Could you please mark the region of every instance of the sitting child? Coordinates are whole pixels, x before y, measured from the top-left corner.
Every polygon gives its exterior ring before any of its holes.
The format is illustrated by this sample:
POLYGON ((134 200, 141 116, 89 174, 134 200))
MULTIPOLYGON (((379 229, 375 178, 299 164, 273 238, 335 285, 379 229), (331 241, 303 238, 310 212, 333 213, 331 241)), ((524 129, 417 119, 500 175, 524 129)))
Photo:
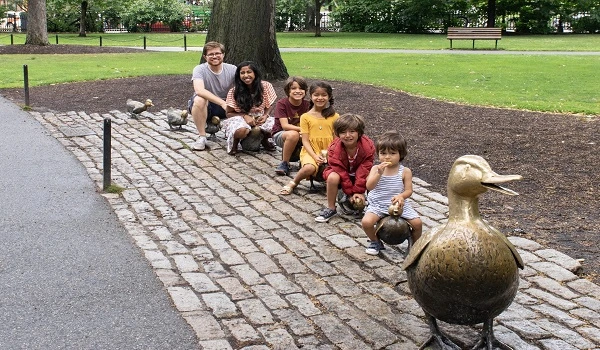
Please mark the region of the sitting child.
POLYGON ((351 114, 344 114, 334 122, 333 126, 336 137, 328 148, 328 164, 323 172, 323 176, 326 181, 327 207, 323 209, 314 220, 318 222, 326 222, 337 213, 336 208, 336 199, 339 186, 351 202, 360 201, 365 202, 366 181, 374 161, 375 147, 373 141, 364 134, 365 125, 362 116, 351 114))
POLYGON ((310 86, 309 90, 310 98, 310 110, 302 115, 300 119, 301 137, 303 146, 300 155, 301 168, 296 175, 293 181, 291 181, 281 189, 280 194, 285 195, 290 195, 301 180, 308 179, 317 174, 320 165, 326 162, 326 158, 321 152, 326 150, 335 137, 333 129, 333 124, 339 117, 333 106, 334 102, 333 89, 330 85, 324 82, 320 82, 310 86))
POLYGON ((422 222, 418 214, 406 200, 412 195, 412 171, 401 164, 407 153, 406 141, 395 131, 388 131, 378 138, 376 147, 381 163, 372 167, 367 179, 366 186, 369 192, 367 197, 368 205, 366 212, 362 220, 362 226, 370 241, 370 245, 365 250, 366 254, 376 255, 385 248, 377 236, 375 226, 378 221, 389 214, 388 209, 391 204, 398 203, 402 209, 401 217, 405 219, 413 229, 411 234, 413 243, 421 236, 422 222))
POLYGON ((279 100, 275 106, 274 115, 275 120, 272 131, 272 138, 277 145, 282 148, 282 160, 275 172, 279 175, 289 175, 290 171, 290 167, 289 163, 292 156, 297 147, 301 146, 300 137, 300 116, 309 111, 309 102, 304 98, 308 89, 306 81, 301 77, 296 76, 288 79, 284 87, 285 92, 287 97, 279 100))

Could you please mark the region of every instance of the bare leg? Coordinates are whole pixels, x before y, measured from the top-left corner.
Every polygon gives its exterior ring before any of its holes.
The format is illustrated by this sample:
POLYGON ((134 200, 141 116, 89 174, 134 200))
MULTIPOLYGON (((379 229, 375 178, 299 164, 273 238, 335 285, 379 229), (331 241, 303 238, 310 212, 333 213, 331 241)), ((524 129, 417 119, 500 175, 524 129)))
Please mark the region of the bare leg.
POLYGON ((206 131, 207 109, 207 101, 199 96, 195 96, 194 99, 192 108, 191 112, 193 120, 200 136, 206 136, 206 131))
POLYGON ((229 153, 230 155, 234 155, 237 153, 238 149, 239 142, 243 139, 249 134, 250 130, 251 129, 242 128, 238 128, 234 133, 233 138, 234 136, 233 145, 231 150, 229 153))
POLYGON ((422 221, 420 218, 416 218, 411 220, 407 220, 411 227, 412 227, 411 238, 411 243, 415 243, 420 237, 422 233, 422 221))
POLYGON ((341 180, 340 175, 332 171, 327 178, 326 182, 326 186, 327 204, 328 208, 334 210, 336 209, 336 199, 338 190, 338 186, 341 180))
POLYGON ((379 240, 376 234, 376 230, 375 227, 376 223, 380 220, 379 216, 371 212, 366 212, 361 221, 361 224, 363 229, 367 236, 368 236, 369 240, 374 242, 379 240))
POLYGON ((292 155, 300 138, 299 132, 293 131, 285 131, 282 136, 283 141, 282 156, 283 161, 289 162, 292 155))
POLYGON ((298 185, 300 181, 308 178, 315 172, 315 167, 311 164, 306 164, 300 169, 294 178, 294 180, 290 182, 282 188, 280 194, 287 195, 291 194, 296 186, 298 185))

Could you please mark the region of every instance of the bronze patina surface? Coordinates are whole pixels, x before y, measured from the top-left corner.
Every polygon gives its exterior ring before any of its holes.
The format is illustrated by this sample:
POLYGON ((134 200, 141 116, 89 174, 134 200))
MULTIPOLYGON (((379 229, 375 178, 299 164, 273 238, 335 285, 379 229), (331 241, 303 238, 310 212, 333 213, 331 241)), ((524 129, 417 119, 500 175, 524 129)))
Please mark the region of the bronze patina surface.
POLYGON ((449 217, 447 223, 434 228, 422 236, 411 249, 403 265, 407 273, 409 287, 415 299, 426 313, 432 335, 422 348, 430 346, 441 349, 460 349, 438 330, 436 319, 453 324, 469 324, 484 323, 481 339, 474 349, 510 348, 495 339, 492 328, 493 320, 511 304, 517 292, 519 279, 518 269, 523 267, 523 262, 515 248, 503 234, 483 220, 479 213, 478 196, 490 189, 509 195, 516 195, 517 193, 498 185, 506 182, 523 179, 518 175, 499 175, 493 171, 486 160, 479 156, 467 155, 457 159, 451 168, 448 180, 448 197, 449 217))
POLYGON ((376 230, 377 237, 385 243, 391 245, 397 245, 402 243, 411 237, 411 228, 407 221, 400 217, 402 209, 398 202, 389 206, 389 213, 390 215, 383 218, 377 223, 376 230))

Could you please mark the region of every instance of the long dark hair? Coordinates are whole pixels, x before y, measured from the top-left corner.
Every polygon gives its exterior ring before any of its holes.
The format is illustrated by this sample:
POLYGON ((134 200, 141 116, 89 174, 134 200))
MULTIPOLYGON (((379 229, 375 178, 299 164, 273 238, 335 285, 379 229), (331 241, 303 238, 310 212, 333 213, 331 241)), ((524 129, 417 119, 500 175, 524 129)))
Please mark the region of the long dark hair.
POLYGON ((243 111, 247 113, 255 106, 260 106, 263 102, 262 74, 255 63, 250 61, 244 61, 237 65, 234 81, 234 98, 236 103, 240 108, 243 111), (240 75, 241 68, 248 66, 254 73, 255 78, 250 87, 246 83, 241 80, 240 75))
POLYGON ((332 86, 324 82, 319 82, 310 86, 309 93, 310 100, 309 103, 311 110, 314 105, 312 99, 312 95, 317 88, 321 88, 325 90, 329 98, 329 104, 326 108, 321 111, 321 115, 325 118, 331 117, 336 113, 333 107, 334 101, 333 95, 333 91, 332 86))

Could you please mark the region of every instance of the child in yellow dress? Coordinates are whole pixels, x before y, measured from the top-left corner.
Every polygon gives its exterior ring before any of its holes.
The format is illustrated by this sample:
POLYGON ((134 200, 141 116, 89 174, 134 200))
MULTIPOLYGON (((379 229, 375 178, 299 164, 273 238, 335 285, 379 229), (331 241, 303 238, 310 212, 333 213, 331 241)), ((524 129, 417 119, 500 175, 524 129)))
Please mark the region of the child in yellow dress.
POLYGON ((310 110, 301 116, 300 121, 300 132, 303 146, 300 155, 300 161, 301 167, 293 180, 283 187, 280 193, 283 195, 290 195, 299 182, 304 179, 308 179, 312 176, 316 175, 320 164, 326 163, 326 158, 322 155, 322 151, 326 151, 328 147, 335 137, 333 124, 339 117, 333 107, 334 100, 331 86, 324 82, 320 82, 311 86, 309 90, 310 100, 310 110))

